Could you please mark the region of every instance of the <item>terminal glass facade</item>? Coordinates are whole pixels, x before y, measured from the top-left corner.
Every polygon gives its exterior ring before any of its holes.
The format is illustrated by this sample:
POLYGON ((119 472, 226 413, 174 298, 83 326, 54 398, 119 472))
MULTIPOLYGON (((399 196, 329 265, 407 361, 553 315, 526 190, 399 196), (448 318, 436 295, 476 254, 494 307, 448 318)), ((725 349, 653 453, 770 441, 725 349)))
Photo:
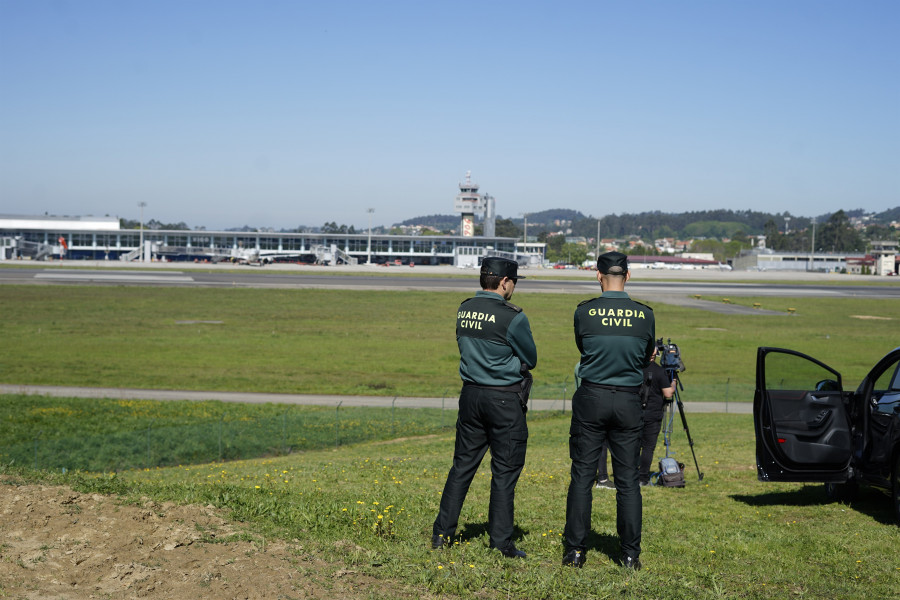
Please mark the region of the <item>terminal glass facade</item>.
MULTIPOLYGON (((216 231, 156 230, 143 229, 143 241, 151 243, 151 254, 154 260, 218 260, 231 257, 232 249, 239 248, 281 255, 276 259, 306 262, 314 261, 323 250, 329 253, 333 245, 343 256, 342 260, 365 262, 370 257, 373 262, 400 261, 421 264, 456 264, 459 255, 480 256, 490 252, 515 252, 516 239, 451 236, 411 236, 372 233, 371 238, 367 232, 350 234, 320 233, 237 233, 216 231)), ((64 257, 68 260, 114 259, 127 255, 134 260, 141 241, 141 231, 136 229, 122 230, 74 228, 70 231, 58 227, 38 228, 4 228, 0 219, 0 237, 10 241, 4 248, 14 248, 16 239, 59 248, 58 238, 64 237, 69 247, 64 257)))

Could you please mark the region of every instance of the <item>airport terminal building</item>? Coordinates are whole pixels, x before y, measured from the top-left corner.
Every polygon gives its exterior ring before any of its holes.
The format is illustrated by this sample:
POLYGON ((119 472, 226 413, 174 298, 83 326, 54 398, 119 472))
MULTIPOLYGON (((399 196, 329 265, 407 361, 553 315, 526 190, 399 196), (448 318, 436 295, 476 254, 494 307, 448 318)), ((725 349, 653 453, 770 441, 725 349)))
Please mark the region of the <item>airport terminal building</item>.
POLYGON ((119 219, 107 217, 71 217, 0 215, 0 259, 38 259, 151 261, 242 262, 298 262, 327 264, 358 263, 477 266, 483 256, 498 255, 516 259, 525 264, 542 258, 517 254, 516 238, 497 237, 438 235, 419 236, 360 233, 294 233, 179 230, 121 229, 119 219))
POLYGON ((874 241, 866 253, 845 253, 817 251, 813 252, 794 252, 778 251, 762 248, 742 252, 733 262, 734 270, 773 271, 845 272, 852 274, 868 274, 880 276, 897 275, 900 264, 898 252, 898 243, 894 241, 874 241))

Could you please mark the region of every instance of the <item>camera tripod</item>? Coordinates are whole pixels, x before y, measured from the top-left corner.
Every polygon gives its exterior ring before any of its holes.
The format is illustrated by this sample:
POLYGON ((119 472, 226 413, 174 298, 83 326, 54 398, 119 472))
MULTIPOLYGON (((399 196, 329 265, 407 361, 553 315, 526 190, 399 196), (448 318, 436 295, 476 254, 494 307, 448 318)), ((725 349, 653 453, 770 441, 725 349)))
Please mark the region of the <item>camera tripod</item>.
POLYGON ((683 389, 678 373, 678 369, 665 369, 668 375, 673 384, 674 392, 673 401, 668 403, 664 409, 664 438, 666 449, 666 457, 669 457, 670 451, 670 437, 673 429, 674 413, 674 407, 677 406, 685 433, 686 433, 688 441, 698 474, 699 481, 702 481, 704 475, 700 469, 694 449, 694 443, 692 439, 686 419, 683 404, 681 400, 680 393, 683 389))

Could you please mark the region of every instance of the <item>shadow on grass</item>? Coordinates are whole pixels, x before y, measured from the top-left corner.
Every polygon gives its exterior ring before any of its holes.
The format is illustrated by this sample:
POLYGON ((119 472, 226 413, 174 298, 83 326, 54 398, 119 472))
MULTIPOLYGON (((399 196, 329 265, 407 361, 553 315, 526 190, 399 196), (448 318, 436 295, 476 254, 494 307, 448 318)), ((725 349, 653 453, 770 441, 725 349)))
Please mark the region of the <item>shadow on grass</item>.
MULTIPOLYGON (((468 523, 463 526, 458 535, 459 542, 467 542, 484 537, 489 539, 489 531, 487 521, 480 523, 468 523)), ((516 525, 513 529, 512 538, 513 543, 525 536, 528 532, 523 530, 516 525)))
MULTIPOLYGON (((766 493, 754 495, 736 494, 729 496, 734 500, 755 507, 780 506, 822 506, 835 502, 827 497, 823 485, 805 485, 797 490, 766 493)), ((865 486, 860 489, 856 499, 845 504, 848 508, 869 516, 879 523, 887 525, 896 524, 890 505, 889 498, 879 490, 865 486)))
POLYGON ((589 534, 587 548, 589 550, 594 550, 607 556, 610 560, 617 561, 621 556, 620 545, 618 536, 609 534, 599 534, 592 530, 589 534))
MULTIPOLYGON (((588 535, 587 549, 606 555, 610 560, 617 561, 621 555, 618 535, 600 534, 592 530, 588 535)), ((461 529, 458 535, 458 540, 462 543, 481 538, 489 538, 488 523, 465 524, 461 529)), ((515 525, 511 541, 519 547, 518 541, 529 533, 515 525)), ((528 552, 528 547, 520 547, 520 549, 528 552)), ((561 560, 563 555, 561 551, 559 558, 561 560)))

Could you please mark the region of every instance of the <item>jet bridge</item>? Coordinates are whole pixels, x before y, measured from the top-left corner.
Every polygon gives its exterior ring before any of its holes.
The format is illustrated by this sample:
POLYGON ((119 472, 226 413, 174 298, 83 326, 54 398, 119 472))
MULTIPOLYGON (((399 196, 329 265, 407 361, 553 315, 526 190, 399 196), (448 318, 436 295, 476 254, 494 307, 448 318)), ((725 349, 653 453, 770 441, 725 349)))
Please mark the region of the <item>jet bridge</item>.
POLYGON ((25 240, 20 237, 6 237, 0 240, 0 258, 7 259, 14 259, 27 258, 33 260, 45 260, 55 253, 60 254, 59 247, 44 243, 25 240))
POLYGON ((350 255, 346 252, 338 248, 334 243, 329 246, 321 245, 316 245, 311 248, 313 254, 316 260, 316 264, 327 264, 336 265, 339 261, 344 264, 353 265, 358 264, 358 259, 350 255))

